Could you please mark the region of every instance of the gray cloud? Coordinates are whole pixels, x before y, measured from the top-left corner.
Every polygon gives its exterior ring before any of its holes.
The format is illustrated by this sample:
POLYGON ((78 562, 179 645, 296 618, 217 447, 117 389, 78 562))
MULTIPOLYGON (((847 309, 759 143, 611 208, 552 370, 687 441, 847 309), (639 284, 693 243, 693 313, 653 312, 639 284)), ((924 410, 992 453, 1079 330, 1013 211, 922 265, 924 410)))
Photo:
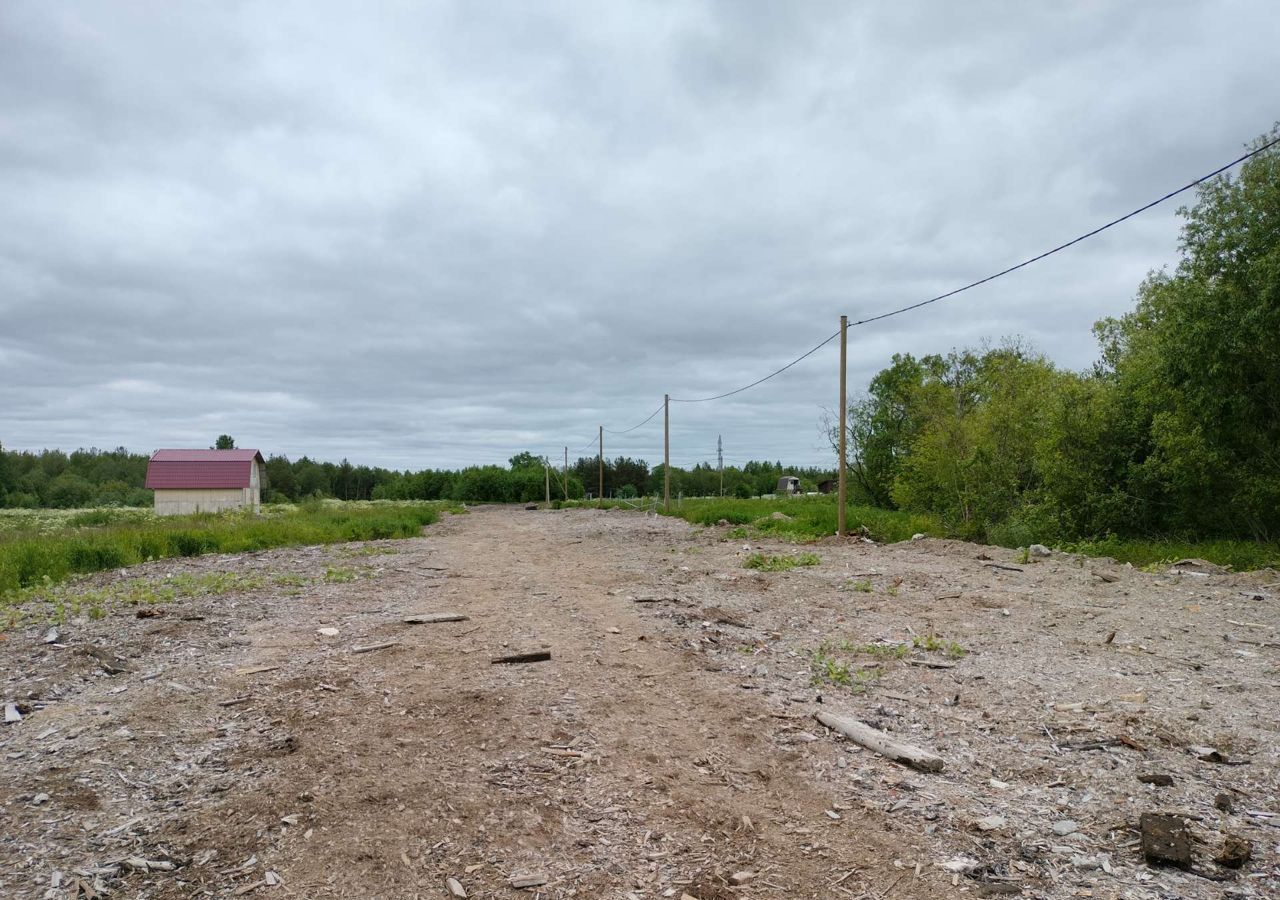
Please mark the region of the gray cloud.
MULTIPOLYGON (((1092 227, 1224 162, 1278 117, 1268 91, 1278 14, 1269 3, 1241 2, 1036 5, 905 3, 869 9, 834 3, 470 4, 365 7, 342 3, 124 4, 6 3, 0 13, 0 439, 9 447, 206 445, 221 431, 268 451, 407 467, 451 465, 589 445, 599 423, 616 430, 638 423, 662 398, 714 395, 758 378, 833 332, 842 311, 856 318, 950 289, 1092 227)), ((896 352, 927 353, 1020 333, 1064 366, 1084 367, 1093 359, 1092 321, 1126 311, 1144 273, 1175 261, 1177 222, 1171 205, 981 291, 853 333, 850 380, 855 391, 896 352)), ((708 459, 721 433, 729 456, 828 462, 818 420, 836 401, 834 346, 769 383, 723 402, 672 406, 674 461, 708 459)), ((606 452, 661 458, 661 417, 641 430, 606 441, 606 452)))

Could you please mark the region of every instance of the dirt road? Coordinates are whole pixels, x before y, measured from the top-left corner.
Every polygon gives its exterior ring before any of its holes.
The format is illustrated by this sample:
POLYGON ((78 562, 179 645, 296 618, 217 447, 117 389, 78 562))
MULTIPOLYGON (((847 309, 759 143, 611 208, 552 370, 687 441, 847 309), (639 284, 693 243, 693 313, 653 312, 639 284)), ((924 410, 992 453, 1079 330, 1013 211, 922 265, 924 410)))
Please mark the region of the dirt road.
POLYGON ((232 592, 184 598, 143 619, 129 606, 65 625, 53 644, 37 626, 0 642, 6 694, 26 715, 0 733, 4 767, 0 894, 21 897, 382 897, 446 897, 450 877, 472 897, 926 897, 987 895, 1133 897, 1278 896, 1280 810, 1276 739, 1280 624, 1271 575, 1150 574, 1070 556, 1017 565, 1011 553, 951 542, 819 544, 820 565, 767 574, 741 568, 747 549, 779 553, 798 549, 631 513, 487 508, 448 518, 418 539, 159 563, 91 579, 84 586, 214 571, 245 576, 232 592), (852 714, 947 760, 942 774, 917 773, 835 737, 812 718, 819 709, 852 714), (1195 873, 1145 865, 1135 828, 1148 810, 1189 816, 1195 873), (1229 834, 1252 842, 1252 857, 1239 873, 1211 861, 1229 834), (547 662, 495 666, 494 656, 549 649, 547 662), (408 614, 456 611, 466 621, 408 626, 408 614), (104 672, 103 651, 116 655, 126 672, 104 672), (526 875, 546 883, 516 890, 510 879, 526 875))

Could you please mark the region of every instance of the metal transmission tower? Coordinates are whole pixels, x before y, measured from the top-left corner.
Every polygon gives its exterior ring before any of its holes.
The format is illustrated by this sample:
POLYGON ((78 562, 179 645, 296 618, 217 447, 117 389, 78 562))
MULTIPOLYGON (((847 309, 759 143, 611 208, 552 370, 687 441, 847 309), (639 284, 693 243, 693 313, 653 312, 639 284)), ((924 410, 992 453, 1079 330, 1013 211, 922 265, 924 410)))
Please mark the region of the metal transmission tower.
POLYGON ((723 455, 722 436, 718 435, 717 443, 718 468, 720 484, 720 496, 724 496, 723 481, 723 455))

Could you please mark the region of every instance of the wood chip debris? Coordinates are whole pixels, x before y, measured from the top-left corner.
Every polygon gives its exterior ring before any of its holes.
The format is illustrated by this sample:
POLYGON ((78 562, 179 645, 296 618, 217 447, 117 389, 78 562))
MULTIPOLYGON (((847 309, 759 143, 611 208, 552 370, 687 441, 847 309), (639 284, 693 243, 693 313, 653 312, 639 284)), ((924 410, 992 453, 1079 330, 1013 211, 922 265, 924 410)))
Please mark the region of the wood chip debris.
POLYGON ((262 666, 256 666, 240 668, 234 671, 237 676, 249 676, 278 670, 281 667, 277 665, 266 665, 262 666))

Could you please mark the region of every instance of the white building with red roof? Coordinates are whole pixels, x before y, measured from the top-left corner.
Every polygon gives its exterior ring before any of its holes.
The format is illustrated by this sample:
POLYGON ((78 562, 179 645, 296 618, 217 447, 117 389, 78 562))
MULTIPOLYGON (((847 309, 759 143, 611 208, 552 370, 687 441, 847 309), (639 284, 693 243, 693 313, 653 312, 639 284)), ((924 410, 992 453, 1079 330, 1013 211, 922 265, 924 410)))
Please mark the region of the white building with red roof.
POLYGON ((265 463, 260 451, 253 449, 214 450, 162 449, 154 453, 148 464, 145 486, 154 491, 154 508, 157 515, 174 515, 250 508, 256 513, 260 512, 265 463))

